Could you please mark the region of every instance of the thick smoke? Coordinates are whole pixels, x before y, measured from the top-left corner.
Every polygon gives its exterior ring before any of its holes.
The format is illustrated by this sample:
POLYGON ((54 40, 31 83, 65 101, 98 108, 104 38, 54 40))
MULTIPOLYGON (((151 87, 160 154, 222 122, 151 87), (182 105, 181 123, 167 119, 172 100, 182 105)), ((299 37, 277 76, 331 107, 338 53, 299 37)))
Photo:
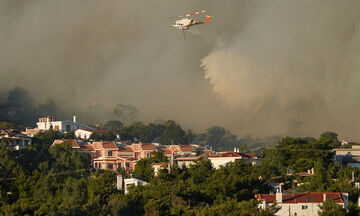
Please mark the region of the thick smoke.
POLYGON ((239 120, 246 124, 253 130, 258 130, 268 133, 275 133, 279 131, 286 131, 290 121, 295 119, 304 123, 300 129, 303 134, 315 135, 327 130, 338 131, 342 137, 359 137, 356 132, 360 129, 358 113, 360 103, 358 94, 360 81, 358 60, 360 50, 359 17, 360 1, 282 1, 262 1, 249 7, 247 23, 232 38, 225 40, 207 56, 201 61, 206 73, 206 77, 212 85, 214 93, 232 109, 236 110, 239 114, 239 120))
POLYGON ((15 86, 25 87, 39 103, 52 96, 60 104, 79 107, 94 103, 110 107, 118 103, 135 105, 140 111, 144 120, 163 119, 175 119, 189 127, 202 129, 215 124, 220 124, 239 134, 265 135, 292 132, 291 122, 304 122, 296 130, 305 135, 317 135, 326 130, 334 130, 345 136, 357 137, 358 123, 357 110, 360 104, 357 99, 357 88, 360 78, 357 72, 360 47, 358 27, 360 2, 354 1, 325 0, 321 1, 280 1, 200 0, 168 1, 160 0, 146 1, 110 0, 106 1, 90 0, 65 0, 59 1, 37 0, 0 0, 0 90, 4 91, 15 86), (200 26, 187 34, 187 39, 183 40, 181 32, 170 28, 171 21, 163 18, 180 15, 206 8, 214 18, 214 22, 200 26))

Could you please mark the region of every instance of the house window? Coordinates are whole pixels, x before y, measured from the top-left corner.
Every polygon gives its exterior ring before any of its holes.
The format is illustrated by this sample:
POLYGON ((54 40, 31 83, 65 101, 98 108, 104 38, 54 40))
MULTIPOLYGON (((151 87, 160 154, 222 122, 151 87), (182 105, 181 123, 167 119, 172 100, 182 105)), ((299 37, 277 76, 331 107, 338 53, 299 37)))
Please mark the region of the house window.
POLYGON ((113 169, 113 164, 111 163, 109 163, 108 166, 109 169, 113 169))
POLYGON ((71 129, 70 125, 66 125, 66 131, 70 131, 71 129))
POLYGON ((113 156, 113 152, 112 151, 108 151, 108 156, 113 156))
POLYGON ((312 202, 312 199, 310 198, 306 198, 307 203, 308 202, 312 202))
POLYGON ((59 130, 59 125, 55 125, 55 130, 59 130))
POLYGON ((122 163, 120 162, 118 162, 118 168, 122 168, 122 163))
POLYGON ((126 164, 125 164, 127 168, 130 168, 130 162, 126 162, 126 164))
POLYGON ((302 205, 302 209, 304 210, 308 209, 308 206, 306 205, 302 205))
POLYGON ((147 158, 150 157, 151 157, 151 153, 147 153, 147 158))

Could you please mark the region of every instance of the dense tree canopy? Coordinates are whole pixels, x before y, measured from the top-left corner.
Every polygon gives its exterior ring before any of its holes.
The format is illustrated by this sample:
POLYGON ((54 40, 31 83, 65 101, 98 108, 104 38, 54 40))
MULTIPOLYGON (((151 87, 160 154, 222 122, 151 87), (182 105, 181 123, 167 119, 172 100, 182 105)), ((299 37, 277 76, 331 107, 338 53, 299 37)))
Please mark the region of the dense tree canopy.
MULTIPOLYGON (((359 213, 356 203, 359 191, 350 181, 352 172, 359 178, 360 170, 356 168, 342 168, 332 163, 332 154, 329 150, 333 139, 296 138, 288 137, 283 138, 276 146, 265 151, 265 160, 263 165, 259 167, 238 161, 215 170, 209 160, 201 159, 188 168, 184 167, 173 167, 169 170, 163 170, 155 177, 152 168, 153 163, 166 161, 167 159, 162 152, 155 152, 152 158, 140 160, 134 172, 136 177, 149 182, 149 185, 130 188, 130 192, 125 196, 121 190, 116 190, 116 180, 115 173, 111 171, 96 171, 91 169, 90 157, 86 154, 81 154, 71 148, 70 144, 66 143, 50 147, 53 140, 65 136, 56 131, 49 131, 36 135, 33 145, 17 151, 0 146, 0 214, 11 215, 122 215, 272 215, 279 210, 276 205, 266 209, 259 209, 253 195, 257 193, 267 193, 271 190, 266 182, 271 182, 271 178, 280 175, 288 182, 283 188, 298 191, 325 191, 348 192, 350 196, 349 210, 346 212, 334 203, 326 202, 321 206, 320 215, 355 215, 359 213), (304 178, 299 178, 295 175, 290 176, 286 175, 288 169, 293 168, 295 173, 313 167, 316 175, 304 178), (290 182, 296 178, 299 183, 306 182, 306 184, 295 185, 290 182)), ((174 131, 180 131, 176 123, 171 122, 169 128, 175 128, 174 131)), ((181 132, 176 134, 185 134, 181 132)))

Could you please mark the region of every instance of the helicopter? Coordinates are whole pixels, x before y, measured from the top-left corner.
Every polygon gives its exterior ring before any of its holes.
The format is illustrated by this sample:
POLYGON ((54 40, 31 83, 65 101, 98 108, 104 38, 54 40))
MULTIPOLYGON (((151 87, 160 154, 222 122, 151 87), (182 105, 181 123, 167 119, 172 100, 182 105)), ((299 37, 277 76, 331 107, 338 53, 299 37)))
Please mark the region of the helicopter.
POLYGON ((188 18, 191 16, 206 13, 206 10, 201 10, 203 11, 200 11, 184 15, 185 16, 180 16, 177 18, 182 18, 175 21, 175 23, 171 25, 176 28, 183 31, 184 38, 185 40, 185 30, 189 30, 190 28, 191 27, 197 25, 204 24, 208 23, 211 19, 213 17, 206 15, 206 19, 203 21, 196 20, 188 18))

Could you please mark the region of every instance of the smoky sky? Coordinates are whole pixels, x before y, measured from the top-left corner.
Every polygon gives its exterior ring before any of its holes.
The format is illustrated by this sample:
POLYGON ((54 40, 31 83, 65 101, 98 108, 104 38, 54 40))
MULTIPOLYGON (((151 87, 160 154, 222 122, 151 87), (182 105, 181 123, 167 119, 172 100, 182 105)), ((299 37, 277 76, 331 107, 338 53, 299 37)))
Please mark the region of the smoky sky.
POLYGON ((360 138, 357 132, 360 128, 358 113, 360 107, 359 92, 360 77, 358 60, 360 52, 359 14, 360 2, 347 0, 290 1, 282 0, 267 1, 215 0, 170 1, 160 0, 145 1, 109 0, 105 1, 91 0, 16 0, 0 0, 0 90, 4 91, 15 86, 26 87, 38 103, 50 97, 67 107, 81 107, 93 103, 111 107, 116 103, 131 104, 139 108, 144 121, 159 119, 176 119, 188 128, 203 129, 215 124, 221 125, 240 135, 250 134, 259 136, 290 133, 291 121, 304 122, 296 130, 303 135, 317 136, 327 130, 338 132, 342 138, 360 138), (204 9, 214 18, 211 23, 194 27, 184 40, 181 31, 170 28, 174 19, 165 19, 204 9))

